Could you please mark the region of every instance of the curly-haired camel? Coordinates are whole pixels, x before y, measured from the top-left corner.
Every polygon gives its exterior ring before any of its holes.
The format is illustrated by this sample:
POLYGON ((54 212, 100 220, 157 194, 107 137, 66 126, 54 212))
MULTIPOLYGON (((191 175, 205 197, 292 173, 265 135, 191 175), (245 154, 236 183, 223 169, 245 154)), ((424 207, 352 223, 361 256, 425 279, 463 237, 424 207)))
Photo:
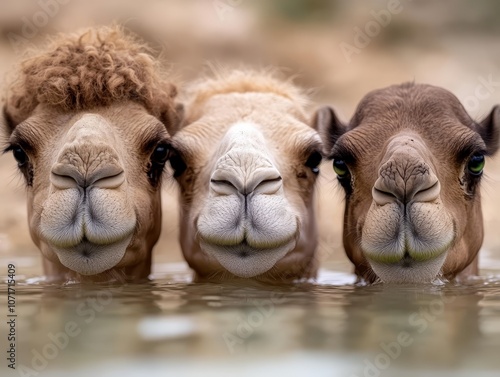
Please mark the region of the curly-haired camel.
POLYGON ((378 279, 384 282, 429 282, 439 276, 451 279, 458 275, 462 277, 478 273, 478 254, 483 238, 480 186, 486 156, 493 155, 498 149, 500 136, 500 109, 497 105, 481 122, 474 122, 456 97, 444 89, 428 85, 402 84, 371 92, 360 103, 349 125, 345 127, 328 107, 317 112, 316 121, 324 138, 328 154, 331 158, 340 183, 345 188, 346 198, 344 229, 344 245, 348 256, 354 264, 357 275, 372 282, 378 279))
POLYGON ((304 109, 305 98, 297 88, 291 84, 274 78, 269 74, 238 70, 219 74, 216 78, 206 79, 194 86, 191 92, 191 100, 187 102, 185 124, 173 138, 173 148, 176 152, 170 160, 180 187, 181 214, 180 219, 180 238, 182 250, 188 263, 195 271, 198 280, 218 280, 240 278, 251 278, 261 281, 286 281, 314 276, 316 271, 314 255, 317 243, 317 234, 313 205, 314 189, 321 159, 321 141, 318 133, 310 126, 304 109))
POLYGON ((4 132, 8 138, 7 150, 12 152, 26 181, 28 200, 28 214, 31 237, 44 256, 44 271, 48 278, 64 280, 139 280, 147 277, 150 273, 151 251, 159 236, 161 225, 160 180, 168 154, 169 132, 177 126, 179 115, 174 100, 176 88, 160 78, 158 67, 145 45, 137 41, 118 27, 93 29, 77 35, 61 36, 53 40, 43 49, 21 63, 16 78, 9 87, 4 112, 4 132))

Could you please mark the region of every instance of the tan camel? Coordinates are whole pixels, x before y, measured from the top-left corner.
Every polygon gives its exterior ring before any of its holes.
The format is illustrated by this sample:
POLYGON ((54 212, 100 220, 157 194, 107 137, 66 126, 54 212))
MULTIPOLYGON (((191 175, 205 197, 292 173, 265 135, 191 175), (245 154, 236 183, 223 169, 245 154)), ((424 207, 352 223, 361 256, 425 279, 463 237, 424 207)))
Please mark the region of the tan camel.
POLYGON ((12 152, 26 181, 28 198, 28 215, 31 237, 44 256, 44 270, 47 277, 56 280, 136 280, 145 278, 150 274, 151 251, 159 236, 161 225, 160 180, 168 154, 169 130, 173 130, 179 122, 174 100, 176 88, 161 79, 156 64, 144 45, 127 35, 118 27, 90 30, 78 35, 61 36, 50 42, 46 48, 21 63, 17 77, 9 87, 4 113, 4 132, 8 138, 8 150, 12 152))
POLYGON ((321 160, 321 141, 319 135, 308 123, 304 109, 305 98, 298 89, 291 84, 274 78, 269 74, 244 71, 232 71, 198 83, 191 91, 191 100, 187 106, 184 127, 173 137, 173 149, 177 152, 170 161, 181 190, 180 242, 186 260, 195 271, 198 280, 217 280, 239 278, 251 278, 261 281, 287 281, 315 276, 314 256, 317 242, 317 233, 313 206, 314 188, 321 160))
POLYGON ((349 125, 343 126, 330 108, 322 108, 315 117, 339 181, 346 191, 346 202, 344 224, 344 247, 359 276, 372 282, 378 278, 384 282, 429 282, 439 276, 450 279, 478 273, 478 254, 483 238, 483 228, 479 185, 485 163, 485 156, 493 155, 499 147, 500 121, 500 108, 496 106, 485 119, 478 123, 473 121, 457 98, 446 90, 428 85, 404 84, 370 92, 360 103, 349 125))

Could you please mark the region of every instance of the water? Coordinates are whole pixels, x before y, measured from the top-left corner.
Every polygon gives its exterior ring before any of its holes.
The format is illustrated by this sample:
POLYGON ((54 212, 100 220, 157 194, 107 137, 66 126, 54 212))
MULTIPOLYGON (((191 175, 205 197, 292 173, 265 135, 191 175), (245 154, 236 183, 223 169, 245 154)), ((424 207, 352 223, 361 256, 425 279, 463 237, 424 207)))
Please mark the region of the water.
MULTIPOLYGON (((94 285, 70 284, 62 286, 47 284, 37 278, 19 275, 16 295, 17 329, 17 371, 6 369, 2 360, 1 376, 149 376, 384 376, 499 376, 500 367, 500 275, 498 270, 483 270, 484 276, 459 284, 441 283, 419 286, 355 286, 352 274, 323 270, 317 284, 303 283, 288 287, 226 284, 195 284, 190 282, 190 272, 184 264, 165 264, 157 266, 154 280, 149 283, 123 286, 106 284, 94 285)), ((1 346, 6 347, 6 322, 2 321, 1 346)), ((0 285, 3 303, 6 296, 6 283, 0 285)), ((2 316, 7 314, 2 304, 2 316)))

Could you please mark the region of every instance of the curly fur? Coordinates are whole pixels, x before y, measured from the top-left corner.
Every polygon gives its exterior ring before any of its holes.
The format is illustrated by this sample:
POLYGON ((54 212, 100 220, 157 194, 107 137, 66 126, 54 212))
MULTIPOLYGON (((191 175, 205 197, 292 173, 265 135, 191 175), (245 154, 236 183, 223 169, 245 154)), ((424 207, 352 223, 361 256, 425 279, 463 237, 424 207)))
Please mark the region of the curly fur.
POLYGON ((177 93, 175 87, 161 79, 158 67, 146 46, 124 32, 122 28, 115 26, 87 30, 82 33, 71 35, 62 35, 50 41, 46 48, 21 62, 15 81, 10 86, 7 93, 6 112, 15 123, 25 120, 39 104, 50 105, 66 111, 85 110, 122 101, 130 100, 142 103, 150 113, 160 119, 173 116, 175 112, 173 100, 177 93))

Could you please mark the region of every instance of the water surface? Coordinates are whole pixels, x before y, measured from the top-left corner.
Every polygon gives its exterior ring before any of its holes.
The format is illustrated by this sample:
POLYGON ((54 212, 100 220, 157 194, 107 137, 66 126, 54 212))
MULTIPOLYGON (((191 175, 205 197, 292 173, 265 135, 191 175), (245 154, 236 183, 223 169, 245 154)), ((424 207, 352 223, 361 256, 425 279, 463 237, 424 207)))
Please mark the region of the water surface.
MULTIPOLYGON (((43 376, 218 376, 498 376, 500 369, 500 270, 494 259, 484 259, 489 268, 482 271, 483 276, 461 283, 438 283, 420 286, 356 286, 352 275, 344 271, 323 270, 317 283, 302 283, 287 287, 227 284, 191 284, 191 274, 184 264, 157 265, 154 280, 148 283, 122 286, 106 284, 93 285, 69 284, 62 286, 48 284, 33 276, 18 275, 16 302, 17 322, 17 371, 11 371, 2 365, 0 376, 34 375, 43 376)), ((2 320, 0 345, 5 348, 6 323, 2 320)), ((3 303, 6 296, 5 277, 0 287, 3 303)), ((28 265, 26 260, 19 259, 17 264, 28 265)), ((2 303, 2 317, 7 314, 2 303)))

